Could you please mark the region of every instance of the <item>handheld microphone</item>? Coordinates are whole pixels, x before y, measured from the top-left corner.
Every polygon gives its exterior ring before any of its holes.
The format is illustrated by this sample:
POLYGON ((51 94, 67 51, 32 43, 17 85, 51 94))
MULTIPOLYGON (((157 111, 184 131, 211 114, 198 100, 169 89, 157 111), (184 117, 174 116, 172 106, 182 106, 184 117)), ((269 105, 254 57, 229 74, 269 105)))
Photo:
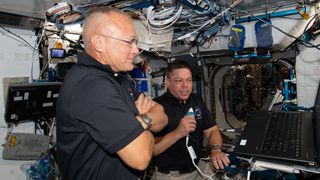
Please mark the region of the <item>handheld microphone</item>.
POLYGON ((192 106, 188 111, 186 115, 189 116, 195 117, 195 116, 192 106))
MULTIPOLYGON (((189 152, 190 156, 192 159, 196 159, 197 157, 192 146, 188 146, 189 137, 189 133, 186 138, 186 144, 188 152, 189 152)), ((191 116, 194 117, 194 112, 192 107, 191 107, 186 114, 187 116, 191 116)))

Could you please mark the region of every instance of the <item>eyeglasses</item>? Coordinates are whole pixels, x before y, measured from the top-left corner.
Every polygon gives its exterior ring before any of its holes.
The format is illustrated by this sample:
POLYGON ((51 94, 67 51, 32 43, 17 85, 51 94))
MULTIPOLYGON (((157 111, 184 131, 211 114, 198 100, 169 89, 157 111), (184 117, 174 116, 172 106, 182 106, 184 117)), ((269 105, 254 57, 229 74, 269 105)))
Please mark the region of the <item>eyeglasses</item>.
POLYGON ((130 40, 120 38, 106 35, 102 34, 99 35, 104 37, 113 39, 128 43, 130 47, 133 47, 133 45, 137 45, 138 41, 139 40, 135 38, 130 40))

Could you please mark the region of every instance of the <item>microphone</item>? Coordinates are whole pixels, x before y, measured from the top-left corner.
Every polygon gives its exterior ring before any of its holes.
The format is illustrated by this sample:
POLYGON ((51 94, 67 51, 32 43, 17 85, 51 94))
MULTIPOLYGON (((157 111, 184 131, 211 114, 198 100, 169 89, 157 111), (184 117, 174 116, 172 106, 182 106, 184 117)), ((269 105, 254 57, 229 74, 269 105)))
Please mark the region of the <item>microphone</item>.
MULTIPOLYGON (((190 156, 192 160, 196 159, 197 157, 192 146, 188 146, 189 137, 189 133, 186 137, 186 146, 190 156)), ((186 114, 188 116, 192 116, 194 119, 195 115, 194 112, 192 107, 191 107, 186 114)))
POLYGON ((186 114, 187 116, 191 116, 195 118, 195 114, 192 107, 191 107, 186 114))

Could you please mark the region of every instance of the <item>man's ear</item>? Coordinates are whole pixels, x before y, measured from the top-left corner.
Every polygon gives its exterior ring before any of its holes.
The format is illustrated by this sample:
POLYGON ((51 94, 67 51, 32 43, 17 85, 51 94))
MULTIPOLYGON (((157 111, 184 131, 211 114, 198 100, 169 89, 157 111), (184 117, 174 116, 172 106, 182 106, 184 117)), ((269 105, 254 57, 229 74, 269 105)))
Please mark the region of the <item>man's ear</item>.
POLYGON ((97 35, 93 35, 91 38, 91 42, 93 47, 96 51, 100 53, 103 52, 105 44, 105 43, 102 37, 97 35))
POLYGON ((165 85, 167 88, 169 84, 169 80, 167 76, 165 78, 165 85))

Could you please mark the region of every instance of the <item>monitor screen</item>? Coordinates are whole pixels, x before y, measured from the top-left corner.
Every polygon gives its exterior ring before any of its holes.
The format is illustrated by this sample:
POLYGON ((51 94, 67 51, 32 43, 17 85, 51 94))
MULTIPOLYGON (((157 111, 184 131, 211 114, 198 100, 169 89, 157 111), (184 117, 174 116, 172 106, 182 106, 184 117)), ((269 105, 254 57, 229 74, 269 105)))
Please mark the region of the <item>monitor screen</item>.
POLYGON ((11 124, 16 124, 22 121, 37 120, 42 119, 51 118, 55 117, 55 107, 57 99, 59 95, 59 91, 61 83, 59 82, 39 82, 35 83, 22 83, 9 85, 8 90, 5 111, 5 119, 6 123, 11 124))
POLYGON ((50 52, 51 58, 65 58, 66 54, 66 51, 64 49, 52 48, 51 47, 50 52))

